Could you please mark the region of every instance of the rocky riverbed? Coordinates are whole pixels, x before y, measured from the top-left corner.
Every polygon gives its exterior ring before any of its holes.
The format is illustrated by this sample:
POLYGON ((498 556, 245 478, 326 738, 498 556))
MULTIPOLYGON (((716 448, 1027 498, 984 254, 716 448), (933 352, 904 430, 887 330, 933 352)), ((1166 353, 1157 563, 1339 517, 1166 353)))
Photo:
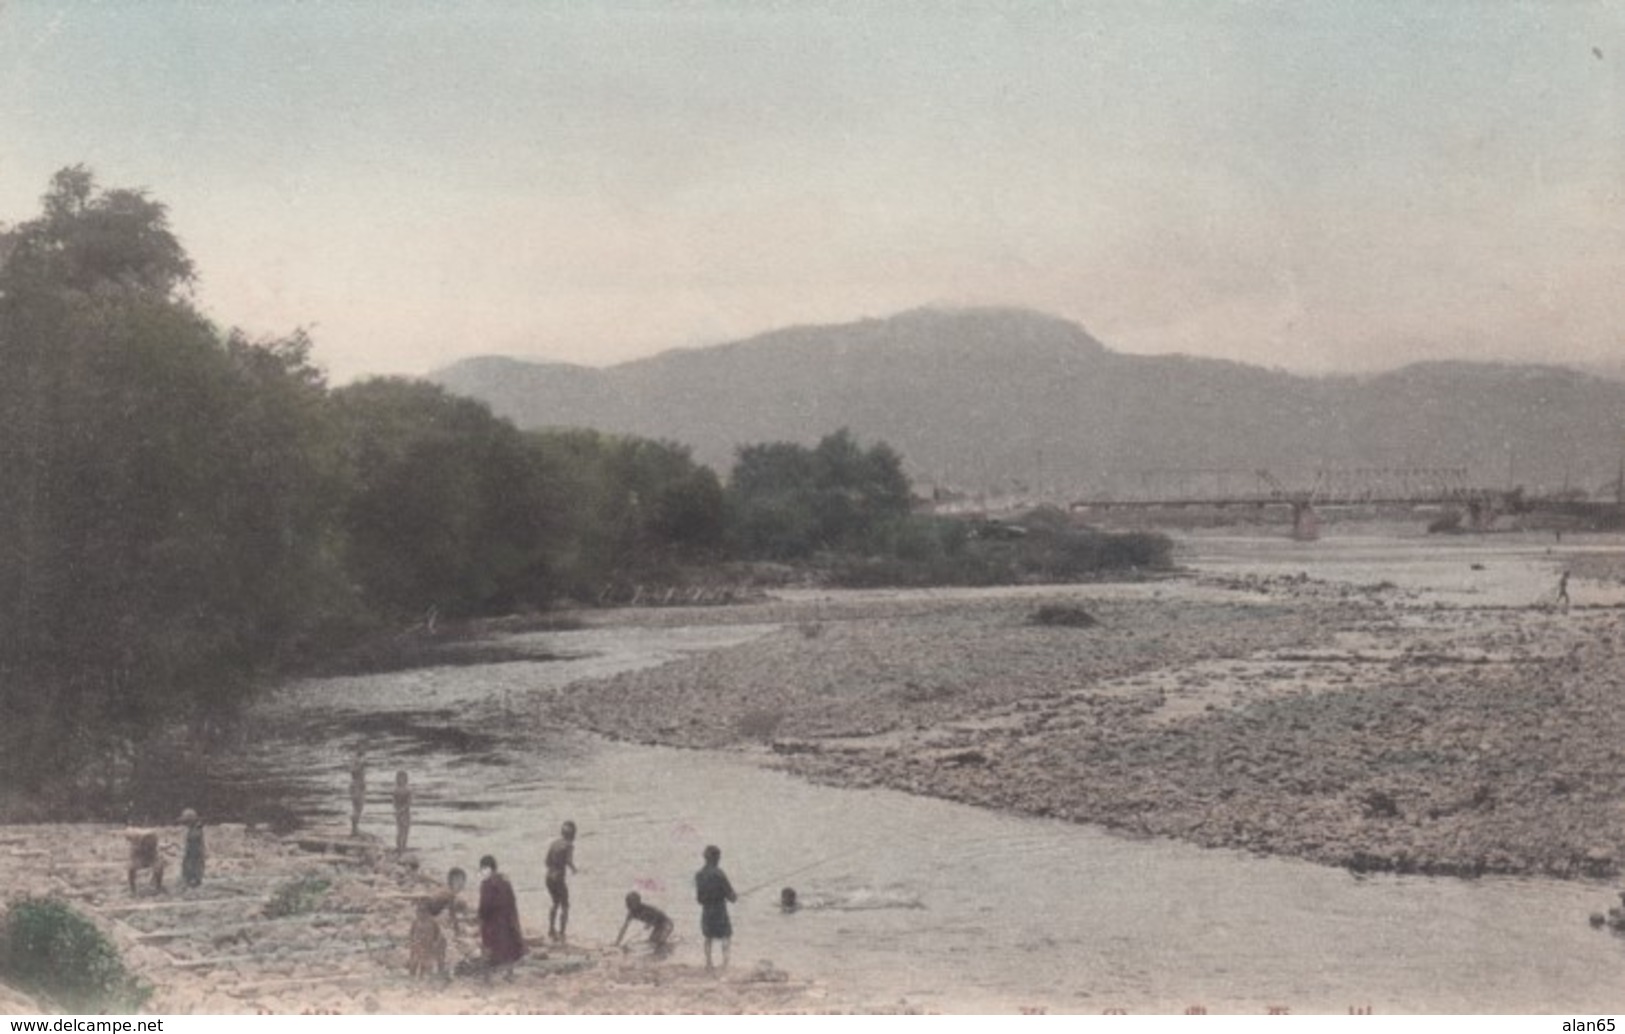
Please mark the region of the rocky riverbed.
MULTIPOLYGON (((907 593, 834 596, 781 606, 781 630, 743 645, 565 689, 548 716, 617 737, 690 747, 770 749, 779 765, 808 778, 842 786, 883 786, 985 806, 1369 870, 1456 874, 1615 875, 1625 854, 1625 612, 1612 605, 1448 606, 1386 583, 1352 585, 1299 576, 1213 577, 1141 587, 1137 595, 1099 586, 991 596, 907 593), (1043 605, 1086 609, 1091 627, 1051 627, 1032 620, 1043 605)), ((1583 579, 1618 581, 1618 559, 1600 555, 1576 564, 1575 596, 1584 599, 1583 579)))

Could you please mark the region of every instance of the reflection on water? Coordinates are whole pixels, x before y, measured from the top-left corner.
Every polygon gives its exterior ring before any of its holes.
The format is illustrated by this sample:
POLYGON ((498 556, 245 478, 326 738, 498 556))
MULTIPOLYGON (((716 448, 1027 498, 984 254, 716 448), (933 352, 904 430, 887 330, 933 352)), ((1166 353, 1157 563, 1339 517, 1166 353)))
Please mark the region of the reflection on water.
MULTIPOLYGON (((878 1004, 899 1000, 939 1009, 1162 1010, 1262 1011, 1275 1004, 1299 1011, 1594 1012, 1617 1008, 1625 946, 1585 923, 1612 896, 1605 886, 1511 879, 1457 880, 1351 874, 1303 863, 1109 835, 1088 827, 1012 816, 881 790, 843 790, 804 784, 738 756, 617 744, 535 724, 549 693, 573 680, 651 664, 763 634, 765 626, 544 633, 521 638, 566 660, 430 670, 300 683, 260 709, 261 740, 243 767, 297 780, 310 806, 335 818, 347 809, 344 758, 357 743, 370 750, 372 799, 362 826, 386 843, 394 839, 386 791, 394 768, 409 769, 417 796, 413 844, 435 872, 493 853, 516 884, 524 919, 534 935, 546 925, 542 854, 564 818, 580 825, 571 932, 585 944, 607 944, 621 925, 624 892, 636 889, 678 922, 677 962, 697 962, 700 952, 692 880, 704 844, 717 843, 736 889, 734 963, 744 969, 765 958, 799 976, 829 980, 878 1004), (796 887, 806 908, 788 916, 777 908, 782 886, 796 887)), ((1545 556, 1494 556, 1532 581, 1544 576, 1545 556)), ((1361 559, 1358 580, 1383 566, 1361 559)), ((1206 562, 1227 565, 1225 546, 1206 562)))

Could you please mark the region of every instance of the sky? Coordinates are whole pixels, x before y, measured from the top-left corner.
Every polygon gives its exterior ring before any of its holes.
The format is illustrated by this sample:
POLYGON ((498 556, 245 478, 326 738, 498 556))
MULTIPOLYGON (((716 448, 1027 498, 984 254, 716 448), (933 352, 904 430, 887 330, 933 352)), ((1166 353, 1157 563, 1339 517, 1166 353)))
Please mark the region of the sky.
POLYGON ((1625 0, 1134 0, 1130 2, 789 2, 388 2, 0 0, 0 223, 30 218, 56 169, 84 162, 106 187, 142 187, 163 202, 201 274, 196 298, 216 321, 267 336, 309 327, 319 360, 337 383, 370 374, 422 374, 472 354, 506 354, 599 366, 795 324, 844 322, 929 305, 1018 305, 1074 319, 1116 351, 1214 356, 1309 373, 1381 370, 1423 358, 1592 363, 1625 362, 1625 0))

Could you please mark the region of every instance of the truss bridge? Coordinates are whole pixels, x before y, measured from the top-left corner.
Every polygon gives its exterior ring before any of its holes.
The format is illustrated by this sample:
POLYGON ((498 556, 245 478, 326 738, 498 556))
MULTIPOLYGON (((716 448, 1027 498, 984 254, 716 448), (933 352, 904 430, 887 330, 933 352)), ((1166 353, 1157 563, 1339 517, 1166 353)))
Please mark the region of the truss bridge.
POLYGON ((1112 478, 1112 489, 1072 500, 1072 511, 1123 508, 1237 507, 1290 506, 1293 512, 1293 536, 1310 540, 1318 534, 1317 508, 1360 506, 1460 506, 1476 529, 1488 526, 1496 514, 1509 509, 1515 493, 1473 484, 1465 468, 1366 467, 1339 469, 1320 469, 1306 474, 1278 476, 1265 468, 1247 472, 1228 470, 1153 470, 1125 473, 1112 478))

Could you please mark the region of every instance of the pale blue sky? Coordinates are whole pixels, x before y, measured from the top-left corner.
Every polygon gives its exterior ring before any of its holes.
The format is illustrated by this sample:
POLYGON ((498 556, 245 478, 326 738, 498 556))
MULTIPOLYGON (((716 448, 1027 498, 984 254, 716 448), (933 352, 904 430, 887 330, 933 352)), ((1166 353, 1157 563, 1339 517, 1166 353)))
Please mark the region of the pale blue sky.
POLYGON ((109 186, 144 186, 166 203, 203 276, 198 296, 217 319, 268 334, 313 324, 319 358, 339 380, 370 372, 420 373, 464 355, 499 352, 598 364, 795 323, 841 321, 933 303, 1023 304, 1075 319, 1121 351, 1199 353, 1312 371, 1379 368, 1441 356, 1598 362, 1625 354, 1625 0, 1011 3, 349 3, 0 0, 0 221, 30 218, 53 170, 83 161, 109 186))

